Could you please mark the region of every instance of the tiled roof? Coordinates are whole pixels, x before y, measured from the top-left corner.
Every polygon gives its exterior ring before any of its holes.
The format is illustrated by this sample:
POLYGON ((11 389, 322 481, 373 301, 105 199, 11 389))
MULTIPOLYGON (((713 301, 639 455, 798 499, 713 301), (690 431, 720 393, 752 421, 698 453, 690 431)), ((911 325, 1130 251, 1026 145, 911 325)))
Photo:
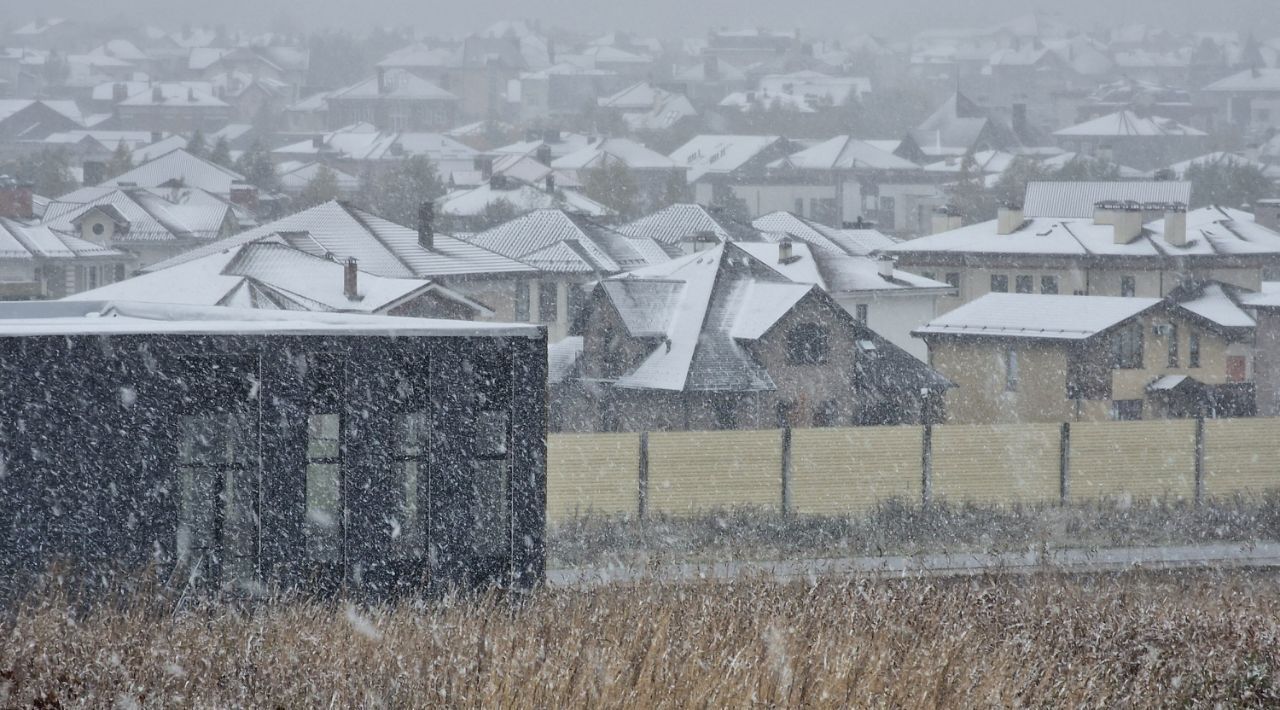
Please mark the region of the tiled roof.
POLYGON ((104 257, 125 258, 126 254, 117 250, 92 243, 70 235, 56 233, 43 225, 30 225, 6 218, 0 218, 0 259, 58 259, 104 257))
POLYGON ((677 245, 681 242, 705 233, 713 234, 717 239, 736 241, 763 241, 762 235, 752 226, 737 222, 699 205, 690 203, 677 203, 637 219, 618 228, 619 232, 630 236, 651 238, 665 245, 677 245))
POLYGON ((533 211, 485 231, 471 236, 469 242, 532 265, 543 271, 598 273, 613 273, 667 260, 664 252, 651 245, 648 238, 626 236, 593 222, 585 216, 569 214, 554 208, 533 211))
POLYGON ((175 204, 149 191, 141 189, 115 189, 95 195, 86 189, 49 203, 42 224, 57 232, 67 234, 78 233, 79 219, 94 209, 110 207, 127 221, 127 233, 115 236, 114 241, 126 243, 133 242, 159 242, 177 240, 211 240, 217 238, 233 209, 228 203, 175 204), (76 197, 79 192, 87 198, 82 201, 70 199, 76 197))
POLYGON ((157 187, 177 183, 190 187, 196 187, 215 194, 224 195, 229 194, 232 183, 243 181, 244 177, 236 172, 190 154, 184 148, 169 152, 103 183, 105 185, 119 186, 128 183, 141 187, 157 187))

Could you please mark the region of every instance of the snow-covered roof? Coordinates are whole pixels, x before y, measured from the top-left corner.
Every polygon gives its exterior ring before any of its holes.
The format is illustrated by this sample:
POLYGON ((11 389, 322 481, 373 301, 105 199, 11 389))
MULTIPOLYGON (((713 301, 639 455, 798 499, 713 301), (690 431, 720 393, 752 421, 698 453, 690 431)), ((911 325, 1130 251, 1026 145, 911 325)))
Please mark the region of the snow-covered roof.
POLYGON ((910 161, 895 155, 868 142, 860 140, 848 135, 834 137, 769 164, 770 169, 787 167, 801 169, 831 170, 880 169, 915 170, 919 167, 910 161))
POLYGON ((115 249, 92 243, 67 234, 60 234, 51 230, 46 225, 33 225, 6 218, 0 218, 0 259, 7 260, 88 258, 97 257, 109 257, 124 258, 128 255, 115 249))
POLYGON ((733 172, 782 139, 780 136, 766 136, 705 134, 695 137, 671 153, 669 157, 679 165, 688 168, 688 178, 691 183, 706 174, 712 173, 723 174, 733 172))
POLYGON ((361 161, 390 159, 399 160, 409 156, 424 155, 437 164, 454 161, 472 161, 477 154, 476 150, 442 133, 422 132, 381 132, 371 125, 361 123, 343 127, 320 136, 319 146, 314 139, 303 140, 274 149, 273 154, 284 156, 310 156, 323 155, 338 159, 361 161))
POLYGON ((1222 328, 1231 329, 1246 329, 1255 327, 1256 322, 1243 306, 1246 297, 1253 295, 1243 293, 1240 289, 1212 281, 1181 285, 1167 296, 1181 308, 1222 328))
POLYGON ((1027 184, 1023 206, 1025 215, 1032 218, 1053 217, 1093 218, 1097 203, 1107 201, 1117 201, 1147 203, 1181 204, 1186 205, 1191 203, 1191 183, 1183 181, 1096 181, 1090 182, 1034 181, 1027 184))
POLYGON ((391 68, 382 70, 382 77, 372 76, 349 86, 332 92, 328 96, 328 100, 363 99, 378 99, 456 101, 458 97, 433 83, 419 77, 404 69, 391 68))
POLYGON ((898 243, 898 240, 873 229, 836 229, 782 210, 757 217, 751 224, 761 231, 785 234, 796 240, 802 241, 818 249, 854 256, 865 256, 898 243))
POLYGON ((1154 298, 989 293, 941 316, 914 330, 913 334, 927 336, 938 335, 1005 338, 1021 338, 1076 341, 1090 338, 1159 305, 1163 300, 1154 298))
POLYGON ((316 256, 332 255, 338 259, 356 258, 362 270, 392 278, 468 276, 484 276, 505 273, 527 273, 533 271, 531 267, 493 252, 446 235, 435 234, 433 248, 429 250, 419 243, 417 230, 402 226, 341 202, 330 201, 147 267, 144 271, 156 271, 248 243, 278 236, 294 247, 316 256))
POLYGON ((214 95, 207 84, 192 82, 162 82, 148 85, 146 89, 134 93, 118 103, 119 106, 132 107, 143 107, 160 106, 170 108, 229 108, 229 104, 214 95))
MULTIPOLYGON (((233 209, 229 203, 175 204, 150 191, 142 189, 109 189, 84 201, 62 198, 50 202, 43 217, 43 225, 59 233, 70 235, 78 234, 80 220, 90 212, 108 206, 124 220, 124 232, 115 235, 113 242, 160 242, 178 240, 211 240, 219 236, 223 227, 231 217, 233 209)), ((81 195, 91 190, 80 190, 81 195)), ((74 193, 70 197, 80 197, 74 193)))
POLYGON ((376 66, 390 68, 406 68, 410 67, 419 68, 440 68, 449 66, 457 62, 456 52, 443 48, 433 48, 421 43, 415 43, 394 51, 378 62, 376 66))
POLYGON ((567 170, 581 170, 597 168, 609 164, 620 164, 632 169, 673 169, 678 167, 676 163, 666 156, 649 149, 634 140, 623 138, 602 138, 588 146, 552 161, 552 167, 567 170))
POLYGON ((1275 93, 1280 92, 1280 68, 1274 68, 1259 67, 1244 70, 1216 81, 1205 87, 1204 91, 1221 92, 1252 92, 1275 93))
POLYGON ((698 204, 686 203, 677 203, 618 227, 618 231, 630 236, 651 238, 662 244, 673 246, 683 241, 699 240, 708 234, 722 241, 763 241, 763 235, 751 225, 740 223, 698 204))
POLYGON ((232 183, 244 181, 244 177, 236 172, 189 153, 183 148, 166 153, 103 183, 117 187, 131 184, 141 187, 157 187, 179 184, 189 187, 196 187, 218 195, 229 195, 232 183))
POLYGON ((559 341, 548 345, 548 383, 553 384, 560 383, 570 376, 576 367, 583 350, 584 340, 582 336, 567 336, 559 341))
POLYGON ((1155 116, 1140 116, 1134 112, 1126 109, 1083 122, 1054 132, 1055 137, 1113 137, 1192 136, 1199 137, 1208 136, 1205 132, 1172 119, 1155 116))
POLYGON ((237 308, 115 301, 63 301, 0 302, 0 337, 149 334, 190 335, 351 335, 396 337, 417 336, 453 337, 543 337, 544 328, 536 325, 447 320, 304 311, 278 311, 237 308))
POLYGON ((1221 151, 1216 151, 1171 165, 1166 168, 1181 178, 1185 176, 1188 169, 1194 167, 1226 166, 1239 167, 1252 167, 1262 172, 1272 179, 1280 178, 1280 166, 1268 165, 1245 157, 1238 154, 1221 151))
POLYGON ((539 209, 469 237, 469 242, 533 266, 541 271, 566 273, 614 273, 665 261, 669 258, 660 245, 650 238, 628 236, 592 221, 583 215, 570 214, 556 209, 539 209))
POLYGON ((456 191, 441 198, 439 208, 441 214, 464 217, 482 216, 488 208, 502 201, 508 203, 519 213, 540 209, 562 209, 595 217, 605 217, 613 214, 613 210, 574 190, 558 190, 549 193, 544 187, 537 187, 509 178, 506 186, 495 187, 492 180, 473 188, 456 191))

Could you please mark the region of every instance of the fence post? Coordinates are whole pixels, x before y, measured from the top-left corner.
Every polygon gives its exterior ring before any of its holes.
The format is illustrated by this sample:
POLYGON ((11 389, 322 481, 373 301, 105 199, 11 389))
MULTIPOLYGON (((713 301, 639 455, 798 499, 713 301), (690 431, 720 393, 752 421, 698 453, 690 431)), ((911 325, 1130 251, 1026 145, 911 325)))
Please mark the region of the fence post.
POLYGON ((641 432, 639 436, 638 490, 637 507, 638 517, 642 520, 647 517, 647 501, 649 470, 649 432, 641 432))
POLYGON ((1060 429, 1060 459, 1059 463, 1060 471, 1060 504, 1065 505, 1069 504, 1070 490, 1070 450, 1071 432, 1070 423, 1063 422, 1060 429))
POLYGON ((781 468, 781 512, 785 517, 792 512, 791 478, 792 470, 792 430, 790 426, 785 426, 782 431, 781 468))
POLYGON ((933 429, 931 424, 924 424, 922 434, 922 505, 929 506, 932 500, 932 439, 933 429))
POLYGON ((1196 417, 1194 442, 1195 440, 1194 502, 1196 506, 1201 505, 1204 497, 1205 477, 1204 462, 1205 456, 1206 434, 1205 420, 1203 416, 1196 417))

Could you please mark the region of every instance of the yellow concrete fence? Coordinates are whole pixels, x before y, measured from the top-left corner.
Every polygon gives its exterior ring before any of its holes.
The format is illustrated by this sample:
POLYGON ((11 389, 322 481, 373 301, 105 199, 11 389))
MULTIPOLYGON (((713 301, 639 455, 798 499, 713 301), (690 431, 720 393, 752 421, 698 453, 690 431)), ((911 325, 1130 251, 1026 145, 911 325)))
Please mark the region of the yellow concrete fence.
POLYGON ((583 514, 680 515, 745 506, 804 514, 860 514, 891 498, 913 504, 935 501, 957 504, 1005 505, 1108 500, 1198 500, 1280 490, 1280 418, 1041 424, 904 426, 775 430, 551 435, 548 453, 548 519, 551 524, 583 514))

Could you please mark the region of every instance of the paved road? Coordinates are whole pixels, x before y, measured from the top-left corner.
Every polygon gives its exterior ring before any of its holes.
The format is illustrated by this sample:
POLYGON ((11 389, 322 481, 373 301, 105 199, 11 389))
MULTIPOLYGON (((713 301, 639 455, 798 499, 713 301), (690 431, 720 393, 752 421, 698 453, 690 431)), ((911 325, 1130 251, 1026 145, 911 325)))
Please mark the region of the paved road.
POLYGON ((1021 573, 1052 570, 1076 572, 1119 571, 1132 568, 1165 569, 1211 567, 1280 567, 1280 542, 1224 543, 1164 547, 1068 548, 1024 552, 939 554, 704 563, 666 564, 650 568, 643 565, 627 565, 550 569, 547 574, 548 584, 561 587, 586 586, 651 579, 674 581, 762 576, 770 576, 782 581, 823 577, 869 577, 970 575, 990 572, 1021 573))

